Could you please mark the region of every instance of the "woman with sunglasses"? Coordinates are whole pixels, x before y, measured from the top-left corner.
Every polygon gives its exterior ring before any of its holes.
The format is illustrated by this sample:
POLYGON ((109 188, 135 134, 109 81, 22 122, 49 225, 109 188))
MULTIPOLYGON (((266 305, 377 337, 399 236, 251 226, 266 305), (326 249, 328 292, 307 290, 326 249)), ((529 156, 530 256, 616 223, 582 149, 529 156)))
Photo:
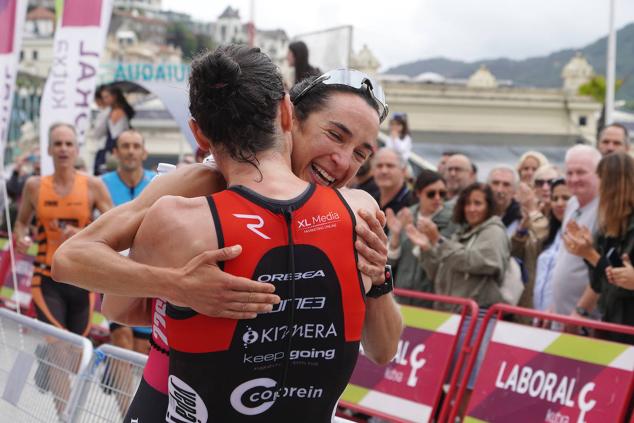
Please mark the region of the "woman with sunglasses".
POLYGON ((545 216, 549 215, 550 209, 551 187, 551 181, 552 181, 563 176, 559 169, 555 165, 548 164, 538 168, 534 175, 531 185, 534 189, 539 203, 539 208, 543 215, 545 216))
MULTIPOLYGON (((495 213, 494 193, 488 185, 480 183, 472 183, 461 192, 453 209, 453 222, 460 226, 449 238, 442 236, 437 226, 429 219, 421 218, 416 226, 409 224, 406 229, 409 240, 420 249, 419 258, 422 266, 434 283, 435 293, 466 298, 474 300, 480 308, 476 330, 478 330, 488 307, 504 301, 500 290, 510 258, 510 244, 503 221, 495 213)), ((468 380, 467 387, 470 392, 473 388, 494 323, 493 319, 486 330, 484 340, 478 354, 475 366, 468 380)), ((445 304, 435 304, 436 308, 458 311, 458 307, 445 304)), ((466 334, 466 326, 463 325, 458 342, 458 352, 466 334)), ((465 399, 460 407, 466 404, 465 399)))
MULTIPOLYGON (((386 210, 387 224, 389 229, 388 260, 395 274, 396 287, 423 292, 434 292, 433 283, 422 268, 417 257, 413 253, 414 246, 407 236, 405 229, 408 224, 416 225, 421 218, 431 219, 437 226, 442 235, 447 237, 451 235, 455 227, 451 221, 451 208, 445 206, 447 191, 445 181, 439 173, 424 168, 415 180, 414 191, 419 203, 407 208, 403 208, 395 215, 391 209, 386 210)), ((403 304, 429 307, 433 304, 428 301, 399 297, 399 302, 403 304)))
MULTIPOLYGON (((278 301, 272 285, 226 274, 216 264, 240 255, 240 251, 227 248, 203 253, 184 265, 167 272, 161 268, 132 262, 121 257, 116 251, 129 248, 143 218, 153 203, 166 194, 193 197, 212 194, 224 188, 224 181, 218 172, 206 165, 188 165, 157 179, 136 199, 103 216, 95 222, 96 226, 72 238, 57 254, 53 268, 54 277, 94 291, 122 296, 120 307, 112 311, 121 323, 153 325, 153 344, 140 391, 148 395, 138 405, 157 404, 158 416, 165 413, 167 386, 167 346, 163 341, 164 301, 149 301, 144 298, 164 298, 210 316, 244 319, 252 318, 278 301)), ((358 169, 374 152, 378 128, 360 124, 373 114, 383 120, 387 114, 387 106, 380 86, 363 73, 349 70, 335 70, 318 77, 312 77, 293 87, 290 94, 294 105, 292 134, 293 146, 291 159, 293 172, 303 180, 334 187, 341 187, 354 176, 358 169), (360 106, 359 100, 373 108, 369 111, 360 106)), ((382 301, 367 300, 363 344, 366 355, 377 362, 385 363, 392 358, 400 334, 384 330, 394 321, 400 321, 398 310, 383 297, 382 301)), ((382 285, 385 279, 386 248, 381 224, 382 214, 360 213, 372 229, 358 226, 359 271, 373 277, 373 284, 382 285)))
POLYGON ((571 195, 569 190, 563 178, 556 178, 549 183, 549 189, 551 193, 549 214, 546 216, 548 224, 546 232, 527 223, 528 219, 523 219, 518 229, 512 238, 512 255, 522 260, 527 273, 527 280, 525 288, 519 303, 520 306, 543 311, 549 310, 552 302, 552 289, 551 280, 557 254, 561 245, 561 227, 567 203, 571 195))

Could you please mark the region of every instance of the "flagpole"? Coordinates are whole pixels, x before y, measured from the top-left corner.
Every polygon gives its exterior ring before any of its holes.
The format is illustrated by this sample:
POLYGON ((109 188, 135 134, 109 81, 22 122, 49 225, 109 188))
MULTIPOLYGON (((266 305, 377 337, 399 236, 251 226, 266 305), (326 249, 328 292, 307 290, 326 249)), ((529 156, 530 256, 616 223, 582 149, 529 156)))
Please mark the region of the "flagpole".
POLYGON ((614 103, 615 91, 615 72, 616 50, 616 35, 614 27, 615 5, 615 0, 610 0, 609 19, 609 29, 607 51, 606 76, 606 86, 605 109, 605 125, 609 124, 613 122, 614 103))

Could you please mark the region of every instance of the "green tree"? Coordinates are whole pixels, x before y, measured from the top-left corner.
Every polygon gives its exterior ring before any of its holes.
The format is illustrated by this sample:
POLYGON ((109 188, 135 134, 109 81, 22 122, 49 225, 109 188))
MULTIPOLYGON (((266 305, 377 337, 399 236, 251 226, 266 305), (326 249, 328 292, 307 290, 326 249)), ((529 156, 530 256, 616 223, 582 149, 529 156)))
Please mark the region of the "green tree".
MULTIPOLYGON (((602 104, 605 102, 606 88, 606 84, 605 77, 601 75, 595 75, 591 80, 586 83, 581 85, 578 90, 579 95, 588 96, 592 97, 596 101, 602 104)), ((615 92, 623 85, 623 80, 617 80, 615 83, 615 92)))
MULTIPOLYGON (((596 75, 586 83, 581 85, 578 90, 579 95, 592 97, 595 101, 603 105, 600 117, 597 126, 597 137, 599 132, 605 125, 605 107, 606 85, 605 77, 601 75, 596 75)), ((623 84, 623 80, 617 80, 615 83, 615 93, 623 84)))

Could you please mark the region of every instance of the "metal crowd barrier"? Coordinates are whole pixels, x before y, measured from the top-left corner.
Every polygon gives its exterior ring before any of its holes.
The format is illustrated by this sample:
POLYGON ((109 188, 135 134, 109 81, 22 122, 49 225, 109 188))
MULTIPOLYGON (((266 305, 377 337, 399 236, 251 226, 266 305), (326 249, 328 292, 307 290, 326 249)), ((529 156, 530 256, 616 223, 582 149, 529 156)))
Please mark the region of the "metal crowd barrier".
POLYGON ((81 374, 85 372, 92 356, 93 347, 88 339, 5 309, 0 309, 0 413, 3 422, 9 421, 13 423, 30 422, 67 422, 72 411, 73 394, 75 393, 81 374))
MULTIPOLYGON (((474 352, 481 348, 487 325, 493 319, 497 320, 474 386, 463 421, 470 423, 487 421, 491 423, 513 421, 584 422, 588 423, 623 422, 634 407, 634 346, 608 340, 561 332, 504 321, 503 316, 516 315, 530 317, 547 322, 556 322, 573 327, 593 329, 602 333, 622 334, 634 336, 634 327, 549 313, 503 304, 496 304, 490 308, 485 315, 474 345, 474 352)), ((468 361, 467 374, 474 368, 476 357, 475 352, 468 361)), ((458 407, 454 407, 450 416, 452 423, 458 416, 458 407)), ((634 414, 629 421, 634 422, 634 414)))
POLYGON ((81 379, 70 422, 77 423, 84 422, 107 423, 122 422, 141 380, 147 356, 136 352, 105 344, 95 350, 91 361, 81 379))

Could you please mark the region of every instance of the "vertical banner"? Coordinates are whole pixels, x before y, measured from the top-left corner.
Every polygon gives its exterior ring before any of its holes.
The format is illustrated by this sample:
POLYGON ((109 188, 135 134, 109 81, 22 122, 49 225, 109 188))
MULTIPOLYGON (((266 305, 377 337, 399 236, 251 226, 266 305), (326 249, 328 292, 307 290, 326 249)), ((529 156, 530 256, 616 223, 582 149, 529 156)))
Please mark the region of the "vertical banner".
POLYGON ((27 0, 0 0, 0 150, 0 160, 4 161, 4 155, 5 145, 8 135, 12 106, 14 95, 16 78, 18 70, 19 54, 21 47, 23 24, 25 20, 27 0))
POLYGON ((54 122, 64 122, 76 126, 79 145, 83 143, 84 136, 90 125, 90 105, 93 99, 101 55, 104 49, 112 10, 112 0, 64 0, 55 35, 53 50, 53 63, 43 93, 40 114, 40 128, 41 170, 43 175, 51 174, 53 170, 52 160, 47 151, 48 143, 48 129, 54 122))

